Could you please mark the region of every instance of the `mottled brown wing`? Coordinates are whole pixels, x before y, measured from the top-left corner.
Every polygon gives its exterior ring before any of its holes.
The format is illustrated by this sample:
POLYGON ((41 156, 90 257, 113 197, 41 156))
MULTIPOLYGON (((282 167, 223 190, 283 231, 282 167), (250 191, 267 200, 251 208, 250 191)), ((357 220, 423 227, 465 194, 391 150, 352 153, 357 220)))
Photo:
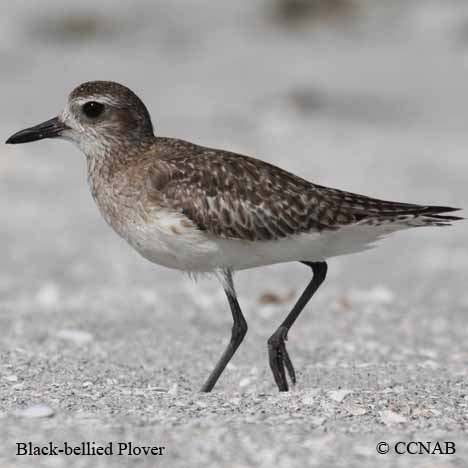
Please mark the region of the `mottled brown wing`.
POLYGON ((149 155, 149 196, 159 206, 185 214, 198 228, 221 238, 248 240, 274 240, 301 233, 334 230, 347 225, 359 222, 374 225, 386 223, 395 223, 405 225, 443 225, 462 218, 441 214, 458 210, 454 208, 401 203, 377 199, 314 184, 268 163, 249 157, 229 152, 202 147, 182 140, 159 138, 149 155), (417 218, 419 223, 411 223, 417 218))
POLYGON ((199 228, 221 238, 249 240, 273 240, 304 232, 336 229, 340 225, 347 224, 357 221, 356 217, 346 210, 347 198, 338 191, 328 192, 296 176, 264 162, 234 153, 206 149, 187 156, 179 155, 155 159, 150 169, 150 196, 158 204, 184 214, 199 228))

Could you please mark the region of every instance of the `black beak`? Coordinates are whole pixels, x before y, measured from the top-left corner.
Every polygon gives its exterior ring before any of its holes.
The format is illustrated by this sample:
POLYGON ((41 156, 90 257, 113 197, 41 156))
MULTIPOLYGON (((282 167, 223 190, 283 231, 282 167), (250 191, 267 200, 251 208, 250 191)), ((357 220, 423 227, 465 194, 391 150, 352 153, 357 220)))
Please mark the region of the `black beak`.
POLYGON ((63 130, 69 128, 61 122, 58 117, 55 117, 38 125, 19 131, 6 140, 6 144, 14 144, 25 143, 47 138, 59 137, 63 130))

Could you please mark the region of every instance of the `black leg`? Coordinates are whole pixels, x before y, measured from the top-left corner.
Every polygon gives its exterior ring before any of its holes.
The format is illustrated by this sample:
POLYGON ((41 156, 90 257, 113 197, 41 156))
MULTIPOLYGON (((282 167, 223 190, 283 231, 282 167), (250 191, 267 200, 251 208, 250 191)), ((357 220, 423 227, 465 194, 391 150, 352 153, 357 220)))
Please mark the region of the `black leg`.
POLYGON ((312 268, 313 273, 313 277, 291 311, 272 336, 268 340, 269 363, 276 383, 278 387, 279 391, 288 391, 288 383, 286 378, 285 367, 293 384, 296 383, 295 371, 286 349, 285 343, 289 329, 293 324, 305 306, 325 279, 327 272, 327 266, 326 262, 302 262, 312 268))
POLYGON ((227 284, 224 286, 226 295, 228 299, 234 321, 232 329, 230 342, 218 362, 201 389, 202 392, 210 392, 213 388, 228 363, 243 340, 247 332, 248 327, 237 300, 233 285, 231 272, 225 272, 225 279, 227 284))

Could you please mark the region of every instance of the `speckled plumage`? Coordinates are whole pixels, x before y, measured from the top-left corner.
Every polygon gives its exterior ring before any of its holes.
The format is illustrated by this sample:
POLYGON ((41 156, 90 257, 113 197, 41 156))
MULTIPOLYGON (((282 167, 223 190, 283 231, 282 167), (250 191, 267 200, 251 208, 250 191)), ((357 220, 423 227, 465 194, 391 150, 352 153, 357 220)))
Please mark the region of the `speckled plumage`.
POLYGON ((116 153, 105 156, 88 155, 89 179, 92 192, 105 219, 144 256, 166 266, 197 272, 207 272, 225 268, 238 269, 301 258, 314 261, 365 249, 389 232, 415 226, 442 225, 459 218, 440 214, 454 209, 446 207, 424 206, 390 202, 316 185, 263 161, 230 152, 203 147, 177 139, 155 137, 148 140, 143 139, 131 147, 119 147, 116 153), (135 227, 144 224, 153 226, 154 238, 161 238, 164 230, 174 239, 168 249, 175 251, 168 257, 180 257, 171 262, 166 254, 163 261, 143 243, 153 242, 150 232, 136 239, 142 230, 135 227), (302 254, 284 243, 277 245, 280 251, 273 254, 266 253, 258 260, 252 253, 252 247, 274 250, 273 241, 300 239, 302 254), (186 249, 199 249, 211 258, 203 262, 198 254, 194 260, 186 249), (218 250, 226 249, 226 241, 231 241, 240 254, 224 254, 218 250), (292 258, 282 251, 282 246, 288 247, 292 258), (170 218, 172 223, 160 229, 161 225, 170 218), (192 232, 188 241, 187 231, 192 232), (307 251, 307 240, 311 244, 307 251))
POLYGON ((451 211, 446 207, 432 207, 384 201, 317 185, 260 160, 225 151, 201 147, 184 141, 158 137, 149 151, 150 196, 156 203, 182 213, 201 229, 221 238, 254 241, 274 240, 312 231, 321 232, 338 229, 355 223, 372 224, 404 222, 410 224, 419 216, 421 223, 436 224, 451 220, 451 217, 432 217, 437 213, 451 211))
POLYGON ((114 82, 87 82, 78 87, 70 94, 69 103, 103 98, 112 104, 113 113, 108 116, 120 122, 118 126, 106 125, 106 137, 112 141, 102 152, 87 151, 89 179, 93 194, 107 219, 118 225, 127 205, 145 204, 141 211, 150 212, 157 208, 180 214, 187 218, 187 224, 218 238, 248 241, 272 241, 305 233, 334 231, 353 224, 375 226, 394 223, 402 228, 423 225, 440 225, 459 218, 439 214, 454 210, 450 208, 390 202, 316 185, 263 161, 226 151, 204 147, 177 139, 154 137, 149 113, 141 100, 127 88, 114 82), (115 133, 119 136, 114 145, 112 140, 115 133))

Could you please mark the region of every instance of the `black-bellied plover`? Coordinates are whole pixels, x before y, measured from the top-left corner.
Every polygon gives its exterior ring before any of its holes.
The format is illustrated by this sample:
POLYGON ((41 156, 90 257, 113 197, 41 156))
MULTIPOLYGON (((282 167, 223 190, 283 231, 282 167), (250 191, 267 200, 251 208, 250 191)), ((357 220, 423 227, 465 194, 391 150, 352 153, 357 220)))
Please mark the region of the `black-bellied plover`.
POLYGON ((295 371, 285 346, 288 332, 304 307, 325 279, 328 258, 364 250, 389 233, 411 227, 426 226, 444 226, 462 218, 445 214, 457 208, 390 202, 316 185, 263 161, 227 151, 203 147, 182 140, 155 136, 149 113, 142 101, 127 87, 113 82, 95 81, 82 84, 72 91, 64 111, 57 117, 14 134, 6 143, 24 143, 46 138, 62 138, 74 142, 86 156, 90 189, 102 215, 110 226, 143 256, 152 262, 191 273, 213 273, 221 280, 232 312, 233 324, 230 342, 201 390, 210 392, 247 332, 247 324, 237 301, 232 275, 234 271, 283 262, 299 261, 312 269, 313 277, 292 310, 268 340, 269 363, 279 391, 288 391, 287 373, 292 383, 296 381, 295 371))

